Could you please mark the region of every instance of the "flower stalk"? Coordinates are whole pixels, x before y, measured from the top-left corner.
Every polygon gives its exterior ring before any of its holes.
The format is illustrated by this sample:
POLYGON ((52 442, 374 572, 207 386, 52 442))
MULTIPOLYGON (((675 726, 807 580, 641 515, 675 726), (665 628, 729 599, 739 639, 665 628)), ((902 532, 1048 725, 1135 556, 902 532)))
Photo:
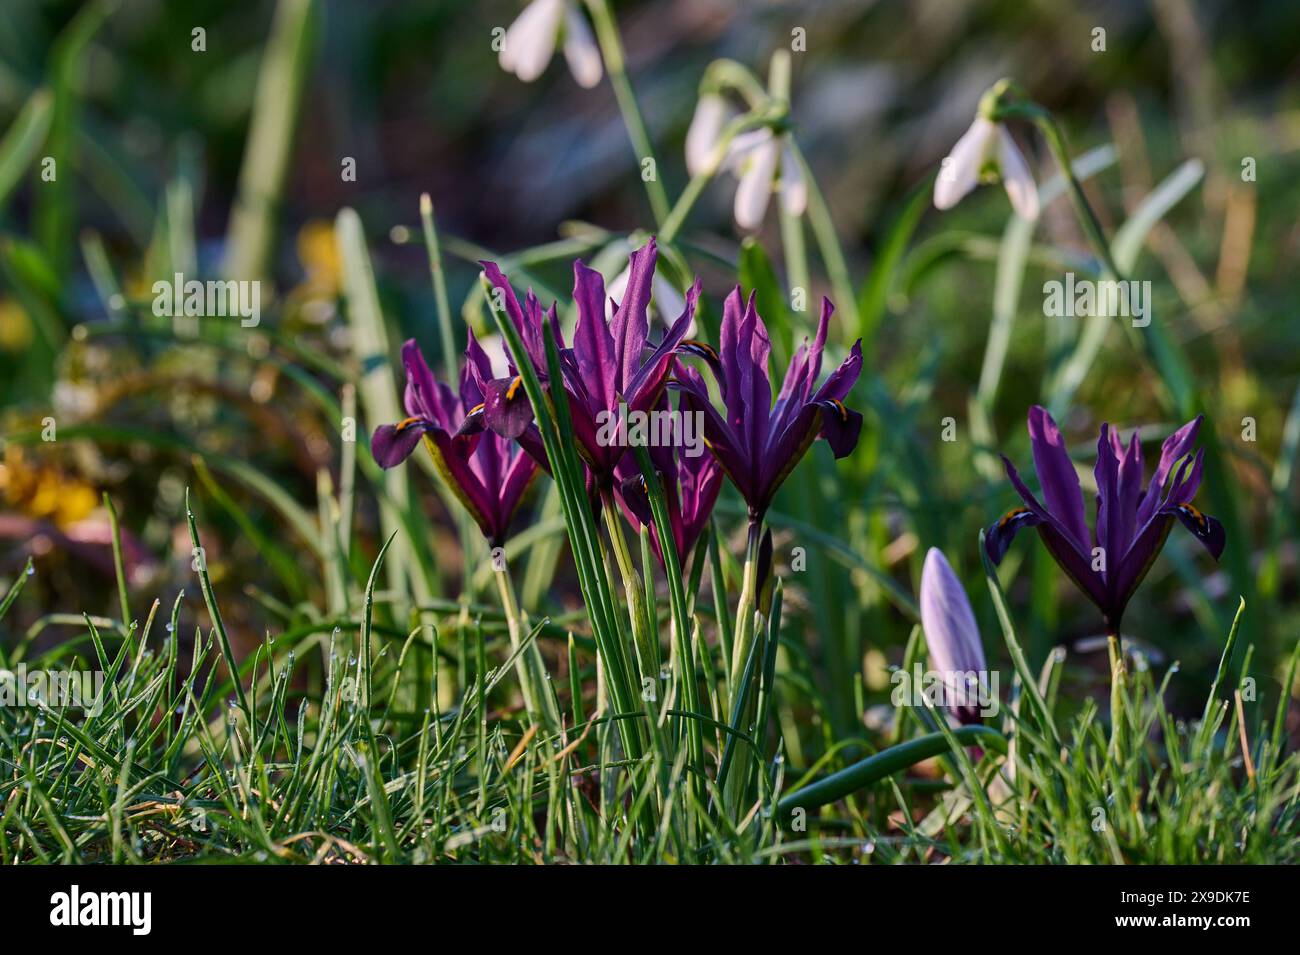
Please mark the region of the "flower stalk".
POLYGON ((535 642, 520 653, 519 649, 527 633, 527 619, 520 609, 509 570, 502 568, 494 572, 497 583, 508 634, 525 708, 531 721, 557 733, 562 725, 555 697, 547 685, 544 662, 535 642))
POLYGON ((650 623, 642 582, 633 562, 631 553, 620 521, 618 509, 611 487, 607 486, 601 490, 602 509, 613 554, 623 584, 637 657, 642 678, 649 677, 657 680, 659 667, 659 652, 658 641, 650 623))
POLYGON ((597 39, 622 117, 638 159, 638 165, 648 159, 654 164, 654 175, 649 178, 641 175, 656 223, 662 225, 669 214, 670 206, 666 192, 659 177, 658 163, 627 72, 623 48, 617 27, 608 6, 607 0, 586 0, 591 13, 597 39))
POLYGON ((1068 195, 1081 227, 1104 269, 1115 279, 1124 278, 1113 258, 1109 243, 1099 220, 1074 172, 1064 134, 1052 113, 1034 102, 999 102, 993 109, 991 118, 995 121, 1011 118, 1027 119, 1038 127, 1065 181, 1068 195))
POLYGON ((743 572, 742 590, 738 602, 732 645, 732 657, 730 663, 730 685, 733 698, 738 695, 743 672, 750 653, 754 635, 755 622, 754 618, 757 602, 759 551, 762 534, 762 517, 751 513, 748 526, 746 553, 743 572))

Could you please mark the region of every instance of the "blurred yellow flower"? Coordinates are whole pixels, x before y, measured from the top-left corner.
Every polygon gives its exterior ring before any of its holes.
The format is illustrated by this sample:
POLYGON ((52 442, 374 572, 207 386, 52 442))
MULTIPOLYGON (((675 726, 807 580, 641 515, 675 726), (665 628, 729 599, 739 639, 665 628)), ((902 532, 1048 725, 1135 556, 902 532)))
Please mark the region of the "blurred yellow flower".
POLYGON ((0 464, 0 492, 7 506, 34 518, 48 520, 61 527, 72 524, 87 517, 99 504, 99 496, 92 486, 55 468, 31 461, 20 448, 11 445, 5 449, 4 460, 0 464))
POLYGON ((31 322, 24 309, 12 299, 0 299, 0 350, 11 352, 19 352, 25 350, 33 340, 33 330, 31 322))
POLYGON ((333 225, 329 220, 315 219, 304 223, 297 236, 297 255, 307 275, 306 283, 316 295, 330 297, 336 295, 341 285, 342 267, 333 225))

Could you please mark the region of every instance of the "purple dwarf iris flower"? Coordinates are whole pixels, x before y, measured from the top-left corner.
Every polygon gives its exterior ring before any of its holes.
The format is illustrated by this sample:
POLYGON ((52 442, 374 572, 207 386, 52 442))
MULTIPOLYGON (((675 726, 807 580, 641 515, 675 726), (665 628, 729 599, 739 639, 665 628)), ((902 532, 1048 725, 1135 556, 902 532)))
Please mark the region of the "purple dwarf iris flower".
POLYGON ((931 669, 943 679, 947 697, 953 701, 952 710, 962 724, 976 724, 981 722, 977 690, 970 680, 979 680, 986 668, 982 643, 971 606, 963 587, 942 552, 930 547, 923 566, 920 593, 921 620, 929 652, 931 669))
MULTIPOLYGON (((509 373, 506 377, 493 379, 490 374, 480 382, 484 404, 471 419, 470 432, 484 425, 504 438, 516 439, 531 429, 537 440, 528 444, 541 448, 540 435, 532 424, 533 412, 512 357, 507 352, 509 373)), ((518 331, 526 353, 543 383, 547 380, 547 364, 543 334, 545 328, 557 329, 555 304, 545 314, 535 294, 529 289, 522 306, 506 277, 494 262, 480 261, 486 277, 497 292, 505 313, 518 331)))
POLYGON ((371 452, 382 468, 392 468, 408 457, 423 437, 437 469, 493 547, 503 544, 512 518, 538 467, 533 457, 492 431, 458 434, 468 415, 484 403, 485 387, 493 381, 490 360, 471 333, 466 354, 467 366, 461 371, 459 397, 446 385, 435 380, 415 340, 405 342, 401 352, 406 373, 405 407, 409 417, 397 423, 379 426, 372 437, 371 452))
POLYGON ((648 308, 657 255, 655 241, 652 237, 645 246, 631 254, 629 279, 623 299, 607 322, 604 282, 601 274, 576 260, 574 296, 578 314, 573 347, 562 352, 562 366, 577 446, 599 482, 611 481, 616 468, 629 450, 621 421, 624 402, 627 413, 648 412, 659 403, 672 369, 674 354, 692 322, 700 290, 698 279, 687 293, 685 307, 656 347, 648 343, 648 308))
POLYGON ((682 349, 703 356, 713 368, 726 409, 725 420, 713 406, 702 378, 684 378, 679 384, 691 408, 703 411, 706 444, 748 504, 751 519, 761 519, 779 487, 818 436, 826 438, 836 458, 847 456, 857 444, 863 416, 842 403, 858 379, 862 363, 860 340, 854 344, 848 357, 814 393, 833 305, 824 298, 817 333, 811 346, 805 341, 792 358, 774 406, 769 371, 770 340, 764 322, 755 309, 753 294, 746 305, 737 286, 725 301, 719 352, 699 343, 685 342, 682 349))
MULTIPOLYGON (((685 308, 657 346, 649 342, 648 308, 657 255, 654 238, 631 255, 627 290, 610 319, 606 319, 606 296, 602 274, 575 260, 574 298, 578 315, 573 346, 567 349, 559 335, 554 306, 546 317, 530 291, 522 309, 506 277, 490 262, 481 263, 491 284, 501 291, 506 312, 519 330, 526 350, 543 380, 546 376, 543 327, 556 337, 577 447, 598 485, 608 485, 628 449, 621 413, 652 410, 667 385, 674 354, 693 320, 699 293, 699 281, 687 292, 685 308)), ((507 438, 518 438, 530 429, 532 413, 512 365, 510 377, 485 384, 482 424, 507 438)))
POLYGON ((1201 481, 1204 451, 1190 455, 1204 416, 1191 420, 1165 439, 1154 475, 1144 491, 1142 455, 1136 432, 1125 449, 1116 430, 1103 423, 1095 469, 1097 495, 1095 536, 1088 529, 1081 486, 1056 423, 1045 409, 1035 406, 1029 411, 1028 426, 1036 469, 1046 505, 1037 501, 1008 459, 1003 458, 1009 479, 1024 502, 994 523, 986 532, 986 549, 994 564, 1000 562, 1018 530, 1035 526, 1052 556, 1102 613, 1109 633, 1118 634, 1124 609, 1161 549, 1176 517, 1218 560, 1226 541, 1222 525, 1190 504, 1201 481))
MULTIPOLYGON (((685 447, 674 447, 658 444, 647 449, 655 469, 662 478, 665 493, 666 507, 677 553, 684 568, 709 519, 722 486, 723 474, 716 460, 708 452, 692 456, 685 447)), ((649 527, 652 545, 661 562, 663 558, 662 547, 654 523, 643 477, 634 456, 628 455, 621 463, 616 471, 618 497, 625 513, 634 527, 649 527)), ((677 363, 675 375, 679 381, 685 377, 698 377, 698 373, 677 363)), ((665 392, 654 410, 667 412, 671 407, 665 392)), ((678 398, 678 413, 687 414, 684 398, 678 398)))

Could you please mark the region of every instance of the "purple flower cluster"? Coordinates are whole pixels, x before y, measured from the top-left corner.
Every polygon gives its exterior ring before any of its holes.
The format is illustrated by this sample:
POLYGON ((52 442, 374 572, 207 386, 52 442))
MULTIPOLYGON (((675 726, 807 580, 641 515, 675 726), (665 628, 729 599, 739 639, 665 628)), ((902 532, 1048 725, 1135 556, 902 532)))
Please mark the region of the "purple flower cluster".
MULTIPOLYGON (((798 348, 773 403, 769 334, 751 299, 745 304, 737 287, 726 300, 719 349, 684 337, 695 316, 700 290, 698 280, 687 293, 684 309, 657 344, 650 341, 648 310, 658 251, 653 239, 631 255, 627 289, 608 320, 603 277, 579 261, 574 264, 577 323, 571 347, 563 342, 553 307, 545 311, 531 290, 521 303, 503 272, 493 262, 480 263, 537 372, 546 379, 545 336, 551 335, 557 347, 576 446, 585 464, 589 486, 612 489, 628 519, 638 526, 652 526, 646 489, 628 441, 602 439, 602 422, 625 412, 673 411, 670 390, 679 392, 675 410, 702 414, 707 455, 688 455, 681 447, 654 445, 648 451, 662 480, 676 549, 686 557, 707 524, 726 474, 746 501, 752 517, 761 519, 777 490, 818 436, 826 438, 837 458, 855 447, 863 418, 843 403, 861 371, 861 345, 818 387, 831 306, 824 301, 815 340, 798 348), (703 357, 726 408, 714 409, 705 377, 682 360, 703 357)), ((404 344, 406 420, 378 427, 372 438, 372 453, 382 468, 397 466, 423 440, 440 472, 491 543, 500 543, 537 467, 548 468, 532 410, 513 362, 503 377, 494 377, 489 359, 471 335, 458 396, 434 378, 414 341, 404 344)))

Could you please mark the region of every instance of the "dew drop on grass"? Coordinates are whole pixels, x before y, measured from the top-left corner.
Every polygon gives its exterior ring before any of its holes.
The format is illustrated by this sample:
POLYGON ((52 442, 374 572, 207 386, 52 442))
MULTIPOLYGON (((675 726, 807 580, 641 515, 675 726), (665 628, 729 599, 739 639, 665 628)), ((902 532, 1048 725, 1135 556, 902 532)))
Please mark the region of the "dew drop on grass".
POLYGON ((172 633, 174 631, 174 627, 172 623, 168 622, 165 627, 165 628, 168 633, 172 633))

